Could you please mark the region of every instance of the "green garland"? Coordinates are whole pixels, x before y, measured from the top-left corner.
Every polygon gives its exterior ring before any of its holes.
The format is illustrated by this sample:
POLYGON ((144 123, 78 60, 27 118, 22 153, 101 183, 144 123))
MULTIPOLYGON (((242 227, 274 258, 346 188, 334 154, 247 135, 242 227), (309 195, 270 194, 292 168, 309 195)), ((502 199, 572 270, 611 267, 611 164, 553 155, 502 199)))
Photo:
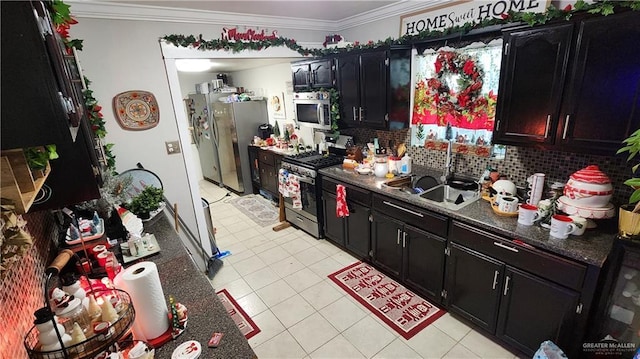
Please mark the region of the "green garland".
MULTIPOLYGON (((83 47, 83 40, 69 38, 69 28, 78 22, 71 16, 70 6, 59 0, 54 0, 51 5, 51 12, 52 20, 66 47, 67 52, 72 53, 72 48, 76 48, 77 50, 81 51, 83 47)), ((98 102, 93 95, 93 91, 89 89, 90 81, 84 76, 86 87, 83 91, 83 95, 89 124, 96 137, 103 139, 107 133, 104 120, 101 111, 102 107, 98 105, 98 102)), ((111 151, 114 145, 113 143, 103 145, 103 149, 105 154, 106 160, 105 164, 108 170, 115 174, 115 156, 111 151)))
POLYGON ((339 127, 338 122, 340 118, 340 112, 339 91, 333 87, 328 89, 323 89, 323 91, 329 92, 330 96, 330 100, 331 108, 330 106, 331 125, 331 129, 337 136, 339 133, 339 127))
POLYGON ((640 0, 618 2, 607 0, 594 3, 587 3, 583 0, 578 0, 573 7, 569 5, 562 9, 558 9, 551 4, 544 13, 518 12, 510 11, 499 18, 489 18, 477 23, 467 23, 442 30, 423 31, 415 35, 405 35, 397 39, 389 38, 378 42, 370 41, 362 45, 357 41, 342 48, 309 49, 298 45, 294 39, 280 37, 273 39, 247 42, 222 40, 223 39, 204 40, 201 33, 197 38, 193 34, 188 36, 176 34, 163 36, 162 40, 179 47, 191 47, 202 51, 211 50, 223 50, 237 53, 246 50, 260 50, 272 47, 286 47, 304 56, 324 56, 354 50, 371 49, 385 46, 410 44, 421 41, 435 38, 454 33, 467 33, 472 30, 494 25, 505 25, 511 23, 523 22, 532 26, 545 24, 554 20, 568 20, 577 13, 585 13, 598 14, 606 16, 614 13, 615 7, 626 8, 636 11, 640 10, 640 0))

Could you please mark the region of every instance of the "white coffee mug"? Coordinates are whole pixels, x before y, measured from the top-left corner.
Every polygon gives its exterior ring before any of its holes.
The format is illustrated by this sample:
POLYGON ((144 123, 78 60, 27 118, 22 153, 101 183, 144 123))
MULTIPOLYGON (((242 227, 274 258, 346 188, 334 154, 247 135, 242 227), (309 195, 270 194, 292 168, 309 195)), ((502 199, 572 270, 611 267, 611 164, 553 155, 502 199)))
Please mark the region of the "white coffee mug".
POLYGON ((572 234, 573 235, 578 236, 583 235, 587 227, 587 219, 583 218, 583 217, 571 215, 570 217, 577 228, 572 234))
POLYGON ((498 208, 501 212, 510 213, 514 213, 518 211, 518 201, 516 197, 508 196, 501 196, 498 204, 498 208))
POLYGON ((577 227, 573 222, 573 221, 570 217, 563 215, 553 215, 551 219, 550 232, 550 236, 560 239, 567 239, 568 235, 576 231, 577 227))
POLYGON ((526 202, 533 205, 537 205, 541 198, 544 190, 544 186, 545 174, 543 173, 535 173, 526 180, 529 184, 529 190, 526 194, 530 197, 526 202))
POLYGON ((518 210, 518 223, 524 225, 529 226, 533 224, 540 216, 538 212, 538 208, 535 206, 525 203, 526 204, 521 204, 518 210))

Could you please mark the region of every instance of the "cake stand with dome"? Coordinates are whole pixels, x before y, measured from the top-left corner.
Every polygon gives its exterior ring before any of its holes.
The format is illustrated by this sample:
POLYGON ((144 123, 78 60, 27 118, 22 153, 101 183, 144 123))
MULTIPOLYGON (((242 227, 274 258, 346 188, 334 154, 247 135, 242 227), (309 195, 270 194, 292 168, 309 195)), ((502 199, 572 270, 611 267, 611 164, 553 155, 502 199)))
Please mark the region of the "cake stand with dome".
POLYGON ((605 207, 588 207, 575 204, 575 201, 566 196, 561 196, 558 200, 558 209, 569 215, 573 215, 588 219, 587 220, 587 228, 596 228, 597 226, 593 219, 607 219, 615 217, 615 207, 612 203, 608 203, 605 207))
POLYGON ((588 219, 587 224, 587 228, 594 228, 597 226, 593 219, 607 219, 615 217, 615 207, 610 201, 613 193, 613 189, 610 179, 595 165, 591 165, 572 174, 563 191, 563 195, 558 200, 558 209, 570 215, 576 215, 588 219))

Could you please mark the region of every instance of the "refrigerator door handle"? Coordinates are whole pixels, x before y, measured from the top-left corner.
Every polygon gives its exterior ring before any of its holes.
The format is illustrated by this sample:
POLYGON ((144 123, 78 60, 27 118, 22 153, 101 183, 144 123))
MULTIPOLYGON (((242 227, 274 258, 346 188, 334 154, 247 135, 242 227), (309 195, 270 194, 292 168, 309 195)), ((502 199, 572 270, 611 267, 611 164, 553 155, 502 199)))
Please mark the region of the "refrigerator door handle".
POLYGON ((218 132, 219 134, 217 122, 215 117, 211 112, 209 116, 210 116, 212 128, 212 135, 213 141, 217 149, 218 147, 219 149, 219 139, 218 132))
POLYGON ((196 145, 196 147, 200 147, 200 133, 198 124, 196 120, 196 115, 192 113, 191 118, 192 136, 196 145))

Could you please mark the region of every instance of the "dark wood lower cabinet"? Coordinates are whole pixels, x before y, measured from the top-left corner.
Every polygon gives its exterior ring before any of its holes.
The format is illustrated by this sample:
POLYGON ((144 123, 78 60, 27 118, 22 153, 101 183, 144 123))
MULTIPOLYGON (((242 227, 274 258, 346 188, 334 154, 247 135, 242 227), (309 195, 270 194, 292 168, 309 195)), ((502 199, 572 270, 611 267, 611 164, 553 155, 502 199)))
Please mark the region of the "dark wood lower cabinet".
POLYGON ((492 333, 495 332, 500 301, 500 296, 503 274, 504 263, 455 243, 450 244, 450 254, 447 260, 446 279, 446 301, 450 311, 457 313, 468 319, 478 326, 492 333))
POLYGON ((326 191, 323 191, 323 195, 324 225, 324 232, 326 238, 341 246, 345 247, 345 242, 344 219, 336 217, 336 207, 337 201, 335 195, 326 191))
POLYGON ((406 234, 406 241, 403 255, 405 259, 404 263, 403 278, 404 281, 436 301, 440 302, 444 279, 445 254, 446 240, 417 228, 405 224, 404 231, 406 234))
POLYGON ((580 297, 579 293, 505 264, 498 260, 452 242, 447 265, 446 287, 449 310, 459 314, 528 355, 532 355, 544 340, 551 340, 562 348, 570 349, 576 315, 580 308, 579 303, 580 297))
POLYGON ((446 240, 433 234, 406 224, 393 218, 374 212, 372 226, 373 263, 403 282, 422 295, 437 303, 441 303, 444 273, 446 240))
POLYGON ((390 274, 394 275, 397 279, 401 278, 403 263, 403 250, 402 239, 404 224, 397 220, 374 212, 372 226, 372 241, 373 251, 372 262, 390 274))
POLYGON ((497 336, 529 355, 533 354, 544 340, 552 340, 562 348, 566 348, 566 344, 573 330, 573 326, 580 295, 578 293, 514 268, 507 266, 505 276, 502 301, 498 317, 497 336))
POLYGON ((328 239, 352 252, 355 256, 361 259, 368 259, 371 246, 371 230, 369 217, 371 211, 369 207, 352 201, 347 197, 347 203, 349 210, 349 216, 342 218, 336 217, 336 208, 337 202, 336 195, 324 189, 323 194, 324 227, 325 237, 328 239))
POLYGON ((345 234, 345 247, 356 254, 361 258, 367 258, 371 247, 370 242, 370 223, 369 219, 370 213, 370 208, 356 203, 349 203, 349 200, 347 199, 348 206, 350 211, 349 215, 345 220, 345 234))

